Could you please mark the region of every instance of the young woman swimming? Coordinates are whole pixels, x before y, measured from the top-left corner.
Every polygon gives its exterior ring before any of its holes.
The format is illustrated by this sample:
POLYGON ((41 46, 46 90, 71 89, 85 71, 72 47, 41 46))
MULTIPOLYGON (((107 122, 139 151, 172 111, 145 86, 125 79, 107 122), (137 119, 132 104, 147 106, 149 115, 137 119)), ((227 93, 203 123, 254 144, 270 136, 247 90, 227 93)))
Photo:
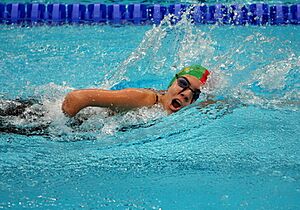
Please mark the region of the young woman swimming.
POLYGON ((81 110, 90 106, 110 108, 115 111, 124 111, 142 107, 150 107, 156 104, 161 104, 168 114, 173 113, 194 102, 198 99, 201 92, 200 88, 205 84, 210 73, 207 69, 199 65, 193 65, 183 68, 180 72, 179 71, 171 81, 166 91, 157 91, 149 89, 137 89, 131 88, 119 90, 88 89, 76 90, 68 93, 63 102, 62 107, 63 112, 68 116, 73 117, 81 110))
MULTIPOLYGON (((156 104, 161 104, 164 109, 170 114, 175 112, 188 105, 194 102, 198 99, 200 93, 200 89, 206 82, 207 78, 210 73, 204 68, 198 65, 194 65, 183 69, 172 79, 166 91, 158 91, 150 89, 125 89, 116 91, 96 89, 88 89, 72 91, 65 98, 62 107, 63 112, 70 117, 77 116, 71 120, 67 125, 73 128, 80 126, 87 116, 76 115, 78 112, 86 107, 91 106, 105 107, 115 111, 125 111, 145 106, 150 107, 156 104)), ((47 115, 47 111, 44 107, 43 103, 34 99, 25 99, 5 100, 0 100, 0 132, 11 133, 16 133, 24 135, 48 135, 48 128, 52 122, 47 117, 44 119, 45 115, 47 115), (15 116, 17 119, 25 122, 26 126, 19 125, 18 123, 14 123, 15 116)))

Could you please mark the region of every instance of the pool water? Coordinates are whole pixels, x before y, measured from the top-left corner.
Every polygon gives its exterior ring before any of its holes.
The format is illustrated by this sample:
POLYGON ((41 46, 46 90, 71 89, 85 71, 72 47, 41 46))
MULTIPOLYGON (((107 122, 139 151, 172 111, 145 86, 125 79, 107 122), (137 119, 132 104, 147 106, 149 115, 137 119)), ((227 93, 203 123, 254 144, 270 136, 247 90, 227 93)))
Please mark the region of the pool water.
POLYGON ((148 26, 84 26, 34 27, 0 26, 0 45, 0 108, 4 109, 14 99, 34 99, 40 102, 29 108, 23 116, 0 116, 0 208, 7 209, 35 208, 40 209, 238 209, 300 209, 300 144, 299 140, 300 120, 300 98, 299 91, 300 47, 299 26, 236 27, 228 26, 195 26, 187 20, 182 20, 178 25, 169 25, 167 21, 158 27, 148 26), (72 121, 62 114, 60 108, 64 95, 72 89, 95 87, 118 89, 129 87, 141 87, 165 89, 175 72, 184 66, 199 62, 213 73, 198 102, 176 113, 169 116, 158 106, 136 110, 111 116, 108 110, 98 108, 84 109, 79 117, 84 119, 81 125, 71 126, 72 121), (216 104, 208 105, 202 104, 208 97, 217 100, 216 104), (35 132, 31 128, 47 125, 42 131, 35 132), (37 117, 31 113, 42 112, 43 116, 37 117), (9 131, 9 127, 15 127, 14 131, 9 131))

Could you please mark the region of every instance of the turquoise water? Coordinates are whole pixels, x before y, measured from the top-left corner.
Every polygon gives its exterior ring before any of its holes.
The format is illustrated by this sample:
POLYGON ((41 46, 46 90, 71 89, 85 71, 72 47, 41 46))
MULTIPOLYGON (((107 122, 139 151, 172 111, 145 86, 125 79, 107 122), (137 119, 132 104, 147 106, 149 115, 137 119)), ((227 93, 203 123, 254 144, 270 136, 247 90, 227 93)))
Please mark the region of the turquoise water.
POLYGON ((171 26, 166 23, 156 28, 149 26, 93 26, 29 27, 1 26, 0 39, 5 41, 0 42, 0 109, 7 105, 7 100, 33 98, 42 102, 28 109, 23 117, 1 117, 1 127, 14 126, 25 132, 18 134, 2 130, 0 137, 0 208, 9 209, 31 208, 40 209, 234 209, 299 209, 300 182, 299 101, 300 37, 298 36, 300 28, 295 26, 265 27, 194 26, 184 20, 179 25, 171 26), (160 107, 146 108, 112 116, 104 109, 96 108, 84 110, 81 114, 85 120, 80 126, 70 127, 70 120, 63 116, 60 110, 62 99, 67 92, 74 88, 101 87, 106 88, 145 87, 164 89, 175 72, 183 66, 200 62, 213 72, 200 101, 168 117, 160 107), (199 103, 211 94, 220 102, 204 107, 199 103), (41 133, 35 133, 29 128, 48 125, 41 133), (42 112, 44 116, 38 117, 29 113, 42 112))

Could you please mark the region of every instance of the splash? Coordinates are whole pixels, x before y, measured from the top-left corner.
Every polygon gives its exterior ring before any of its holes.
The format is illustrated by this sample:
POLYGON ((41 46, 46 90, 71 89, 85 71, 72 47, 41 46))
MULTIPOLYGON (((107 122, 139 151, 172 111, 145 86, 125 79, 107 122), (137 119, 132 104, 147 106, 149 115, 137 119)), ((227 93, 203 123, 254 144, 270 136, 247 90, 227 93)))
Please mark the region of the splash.
MULTIPOLYGON (((242 28, 226 26, 218 27, 218 25, 208 26, 204 29, 196 25, 189 17, 193 12, 192 7, 182 13, 180 18, 173 15, 166 16, 162 22, 158 25, 153 27, 147 31, 139 45, 117 68, 112 70, 106 74, 105 82, 102 84, 102 88, 110 88, 122 81, 130 81, 134 78, 147 74, 149 75, 154 74, 158 77, 172 76, 176 72, 183 67, 191 64, 200 63, 209 69, 212 73, 207 84, 203 89, 206 94, 217 96, 222 95, 226 98, 233 98, 234 101, 239 100, 243 103, 255 104, 263 106, 271 101, 269 97, 258 95, 255 90, 248 87, 254 84, 269 92, 275 89, 283 90, 288 82, 284 79, 288 77, 292 69, 298 66, 297 62, 298 58, 292 50, 285 46, 286 43, 278 38, 271 35, 266 35, 263 31, 253 30, 250 26, 242 28), (251 31, 245 36, 233 36, 226 33, 237 31, 242 34, 247 30, 251 31), (222 32, 225 27, 223 39, 219 40, 214 37, 214 34, 222 32), (223 40, 228 40, 228 49, 222 49, 224 45, 223 40), (269 52, 275 53, 270 60, 269 52), (277 48, 273 48, 274 44, 277 48), (250 99, 252 95, 253 100, 250 99)), ((288 93, 280 96, 279 100, 288 97, 288 93)), ((289 92, 296 91, 294 86, 289 92)))
POLYGON ((69 118, 65 117, 61 109, 63 99, 67 92, 74 89, 65 85, 57 85, 53 83, 39 86, 35 86, 28 84, 27 85, 24 92, 19 94, 18 98, 14 99, 6 99, 4 98, 0 99, 0 131, 3 132, 14 133, 26 135, 38 135, 59 137, 68 133, 72 133, 72 129, 65 124, 69 118))
POLYGON ((187 65, 198 63, 205 65, 209 63, 208 61, 214 52, 214 47, 212 46, 214 43, 208 34, 201 31, 199 27, 194 27, 194 24, 189 17, 193 11, 191 7, 182 13, 180 18, 171 14, 165 16, 159 25, 154 25, 150 30, 146 31, 144 36, 138 47, 116 68, 119 70, 111 70, 106 76, 105 81, 102 85, 102 88, 110 88, 123 80, 128 81, 132 78, 127 77, 130 68, 134 67, 137 75, 142 75, 146 73, 150 73, 159 76, 163 76, 173 74, 180 69, 187 65), (145 68, 140 68, 141 62, 147 65, 145 68))
MULTIPOLYGON (((167 16, 158 26, 154 26, 147 31, 138 46, 124 61, 120 63, 116 69, 111 69, 106 75, 105 81, 100 87, 105 88, 110 88, 114 85, 123 81, 139 80, 142 75, 148 78, 154 74, 155 79, 163 78, 162 82, 168 83, 173 74, 186 65, 200 63, 212 72, 207 84, 202 90, 205 94, 217 97, 221 96, 230 102, 265 107, 299 110, 299 75, 300 59, 298 51, 291 47, 293 43, 288 40, 283 40, 279 35, 275 35, 271 32, 282 29, 278 27, 268 28, 217 26, 196 26, 187 16, 191 14, 193 10, 189 9, 182 14, 181 19, 171 15, 167 16)), ((165 115, 161 109, 142 109, 119 115, 114 115, 106 109, 94 108, 83 110, 75 122, 69 121, 62 113, 60 108, 64 95, 73 88, 53 83, 36 87, 28 83, 23 92, 18 95, 20 98, 33 97, 39 101, 25 108, 20 116, 6 116, 1 118, 1 126, 7 126, 11 125, 19 131, 30 131, 26 134, 41 134, 45 132, 50 135, 59 138, 66 135, 73 139, 80 139, 82 135, 90 131, 95 134, 91 139, 114 134, 121 130, 129 130, 134 127, 150 123, 165 115), (34 130, 39 127, 43 129, 34 130)), ((9 106, 19 106, 18 101, 12 103, 1 99, 0 108, 4 110, 9 106)), ((76 52, 85 54, 82 50, 76 48, 76 52)), ((282 30, 295 30, 289 27, 282 30)), ((5 94, 1 94, 1 98, 5 98, 5 94)), ((207 99, 203 95, 202 100, 207 99)), ((73 77, 78 76, 75 72, 73 77)), ((86 44, 82 46, 90 46, 86 44)))
POLYGON ((300 104, 299 85, 298 87, 300 68, 299 61, 300 57, 297 57, 294 53, 290 53, 288 58, 277 60, 274 61, 256 69, 250 72, 245 71, 249 74, 249 78, 244 81, 241 81, 236 87, 232 88, 232 93, 231 97, 238 99, 243 103, 251 105, 255 105, 260 106, 266 108, 279 108, 288 109, 296 111, 300 111, 300 104))
POLYGON ((108 109, 104 108, 90 107, 82 110, 77 114, 75 118, 69 118, 64 115, 61 109, 65 93, 65 92, 71 88, 51 84, 45 86, 35 87, 31 87, 31 91, 36 94, 34 99, 17 99, 13 100, 5 99, 0 99, 0 132, 21 134, 29 136, 34 135, 39 135, 52 138, 50 140, 59 141, 96 140, 102 137, 111 136, 120 131, 129 131, 137 128, 146 126, 150 123, 161 118, 166 115, 162 107, 158 105, 156 105, 150 108, 146 107, 123 113, 115 113, 108 109))

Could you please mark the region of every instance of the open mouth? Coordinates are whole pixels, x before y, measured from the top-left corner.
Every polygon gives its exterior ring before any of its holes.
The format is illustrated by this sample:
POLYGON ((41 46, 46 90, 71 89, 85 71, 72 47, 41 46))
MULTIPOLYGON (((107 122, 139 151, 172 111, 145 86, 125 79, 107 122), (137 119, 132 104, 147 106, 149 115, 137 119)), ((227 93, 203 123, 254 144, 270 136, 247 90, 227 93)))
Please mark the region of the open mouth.
POLYGON ((176 99, 173 99, 171 103, 172 106, 176 109, 177 109, 181 108, 182 104, 181 104, 180 100, 176 99))

